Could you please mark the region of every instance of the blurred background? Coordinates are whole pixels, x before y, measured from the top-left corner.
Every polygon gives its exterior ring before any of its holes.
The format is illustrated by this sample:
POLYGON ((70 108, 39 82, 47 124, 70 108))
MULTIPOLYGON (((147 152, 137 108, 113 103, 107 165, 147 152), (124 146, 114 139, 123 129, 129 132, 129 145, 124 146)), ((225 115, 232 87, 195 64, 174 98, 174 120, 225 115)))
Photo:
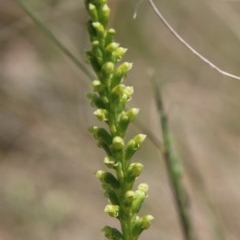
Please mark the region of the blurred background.
MULTIPOLYGON (((98 124, 86 95, 90 90, 90 79, 69 60, 50 39, 42 33, 13 0, 0 0, 0 240, 91 240, 104 238, 100 230, 105 225, 119 226, 117 221, 108 217, 103 211, 106 201, 103 196, 100 184, 94 175, 97 170, 105 168, 103 162, 104 153, 96 144, 87 130, 90 125, 98 124)), ((202 62, 180 44, 159 21, 146 1, 136 0, 110 0, 112 15, 110 25, 115 27, 117 31, 116 40, 129 49, 125 59, 135 64, 125 83, 135 87, 135 94, 129 106, 139 107, 141 111, 138 120, 145 129, 140 129, 135 124, 130 128, 129 137, 140 132, 151 134, 161 142, 161 132, 148 71, 154 71, 161 87, 170 122, 176 148, 184 166, 185 172, 184 182, 188 191, 195 229, 199 239, 210 240, 239 240, 240 233, 240 82, 222 76, 202 62)), ((240 0, 234 0, 170 0, 155 0, 156 4, 175 29, 181 35, 205 56, 225 70, 240 75, 240 0)), ((142 235, 141 239, 171 240, 183 239, 181 233, 172 195, 166 172, 165 164, 158 147, 149 138, 134 159, 144 164, 144 170, 138 182, 147 182, 150 186, 149 196, 141 213, 155 215, 152 227, 142 235)), ((85 51, 90 47, 85 25, 87 18, 83 1, 69 0, 25 0, 24 2, 51 30, 57 37, 81 62, 85 63, 85 51)))

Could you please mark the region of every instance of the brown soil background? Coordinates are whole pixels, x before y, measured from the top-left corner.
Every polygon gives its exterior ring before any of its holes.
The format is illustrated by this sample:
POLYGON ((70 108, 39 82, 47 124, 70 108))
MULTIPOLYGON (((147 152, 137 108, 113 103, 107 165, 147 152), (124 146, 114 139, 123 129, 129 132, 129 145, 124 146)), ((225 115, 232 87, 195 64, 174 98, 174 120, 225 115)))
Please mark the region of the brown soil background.
MULTIPOLYGON (((12 0, 0 0, 0 240, 91 240, 104 238, 100 230, 105 224, 117 226, 117 221, 108 217, 103 211, 106 201, 102 194, 100 184, 93 174, 99 169, 105 169, 102 160, 104 155, 86 129, 91 125, 98 124, 94 117, 86 95, 90 90, 90 81, 70 60, 66 58, 52 42, 27 18, 22 10, 12 0)), ((111 26, 117 29, 117 41, 129 49, 126 60, 135 64, 125 83, 135 87, 135 94, 129 106, 140 107, 141 111, 138 119, 145 128, 161 141, 161 133, 148 72, 153 68, 161 82, 164 99, 171 122, 172 132, 177 150, 185 168, 185 184, 189 192, 195 229, 200 240, 239 240, 240 233, 240 82, 221 76, 194 56, 180 44, 158 20, 146 1, 139 5, 136 19, 132 18, 139 1, 109 0, 112 10, 111 26)), ((180 34, 205 56, 226 70, 240 75, 240 1, 210 0, 206 1, 188 0, 155 0, 164 15, 180 34)), ((167 178, 165 165, 160 153, 149 138, 134 160, 144 163, 145 169, 138 182, 144 181, 150 184, 149 196, 141 213, 152 213, 155 217, 152 227, 142 235, 141 239, 173 240, 182 239, 173 199, 167 178)), ((87 18, 82 1, 45 0, 41 1, 25 1, 71 51, 84 62, 84 52, 89 48, 88 37, 84 25, 87 18)), ((143 131, 133 125, 130 129, 129 136, 143 131)))

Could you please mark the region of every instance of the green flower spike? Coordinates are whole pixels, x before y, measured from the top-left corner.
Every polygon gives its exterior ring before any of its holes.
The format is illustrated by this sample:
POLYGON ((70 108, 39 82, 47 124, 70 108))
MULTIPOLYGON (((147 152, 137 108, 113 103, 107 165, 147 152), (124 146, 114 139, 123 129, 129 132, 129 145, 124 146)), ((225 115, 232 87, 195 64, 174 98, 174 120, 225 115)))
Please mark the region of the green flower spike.
POLYGON ((104 159, 104 163, 110 171, 97 171, 96 175, 100 181, 106 197, 109 203, 104 210, 108 215, 119 220, 121 228, 120 230, 107 226, 103 228, 106 239, 119 240, 137 240, 142 231, 148 228, 153 218, 150 214, 143 217, 137 216, 144 201, 147 196, 148 188, 147 184, 140 184, 136 190, 133 189, 136 178, 140 176, 144 164, 131 162, 135 153, 141 146, 146 136, 143 134, 138 134, 130 140, 125 139, 126 132, 130 123, 134 121, 139 111, 136 107, 126 111, 126 103, 131 100, 132 95, 134 91, 133 87, 124 85, 123 81, 132 67, 132 63, 126 62, 120 62, 127 50, 114 40, 115 30, 112 28, 106 28, 109 20, 110 10, 107 4, 107 0, 85 0, 85 5, 90 18, 87 24, 89 34, 92 48, 87 54, 88 59, 96 75, 96 79, 92 80, 92 86, 93 92, 88 94, 92 106, 96 108, 93 114, 107 127, 92 126, 89 130, 97 141, 99 147, 103 148, 107 155, 104 159))

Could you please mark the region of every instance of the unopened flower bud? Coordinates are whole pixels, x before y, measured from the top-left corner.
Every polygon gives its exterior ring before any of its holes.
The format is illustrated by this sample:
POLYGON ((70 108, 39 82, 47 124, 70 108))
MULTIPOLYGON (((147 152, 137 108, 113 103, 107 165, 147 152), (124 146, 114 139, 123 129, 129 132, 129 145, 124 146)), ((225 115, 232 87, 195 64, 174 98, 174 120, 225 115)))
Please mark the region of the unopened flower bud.
POLYGON ((137 108, 132 108, 126 112, 124 111, 120 114, 119 119, 119 123, 118 121, 119 127, 119 131, 124 135, 130 122, 133 122, 135 118, 139 111, 139 109, 137 108))
POLYGON ((113 85, 116 86, 121 82, 122 82, 123 78, 127 75, 127 73, 132 67, 132 63, 126 62, 123 63, 117 68, 115 72, 114 76, 113 80, 114 79, 113 85))
POLYGON ((98 170, 100 171, 97 171, 96 175, 102 183, 107 184, 114 188, 119 188, 120 185, 118 180, 114 177, 112 173, 103 171, 102 170, 98 170))
POLYGON ((132 204, 132 210, 134 213, 138 213, 140 210, 145 198, 145 194, 143 192, 137 191, 136 191, 134 200, 132 204))
POLYGON ((100 92, 103 88, 103 87, 102 83, 98 80, 94 80, 92 83, 93 90, 96 92, 100 92))
POLYGON ((92 24, 93 27, 97 32, 101 37, 104 33, 104 27, 100 22, 96 21, 95 23, 95 20, 92 24))
POLYGON ((142 228, 144 229, 148 229, 150 227, 151 223, 151 221, 155 218, 151 215, 147 215, 143 217, 142 220, 142 228))
POLYGON ((141 183, 140 185, 139 183, 138 190, 144 192, 146 195, 149 189, 148 185, 145 183, 141 183))
POLYGON ((88 11, 93 21, 98 21, 98 15, 97 10, 95 6, 95 4, 94 6, 91 2, 88 6, 88 11))
POLYGON ((119 43, 113 42, 109 44, 108 44, 106 48, 107 51, 114 52, 115 50, 119 48, 119 43))
POLYGON ((138 190, 135 192, 135 196, 132 206, 132 210, 134 213, 138 213, 139 212, 144 201, 147 196, 148 187, 147 184, 146 184, 143 183, 138 186, 138 190))
POLYGON ((93 126, 89 128, 89 130, 93 135, 94 138, 98 140, 100 141, 98 142, 103 142, 107 144, 108 145, 110 145, 112 141, 112 138, 110 134, 103 128, 101 128, 97 126, 93 126))
POLYGON ((155 218, 151 215, 147 215, 141 218, 137 216, 136 219, 135 223, 134 224, 133 231, 133 235, 137 237, 141 234, 142 231, 150 227, 151 223, 151 221, 155 218))
POLYGON ((109 226, 105 226, 102 230, 103 231, 105 236, 107 239, 118 240, 122 240, 123 238, 122 233, 121 235, 120 231, 115 228, 113 228, 109 226))
POLYGON ((120 84, 116 86, 112 91, 113 96, 117 97, 116 98, 116 99, 120 99, 122 103, 122 101, 127 101, 131 99, 131 95, 133 94, 134 90, 132 86, 127 86, 123 84, 120 84))
POLYGON ((119 128, 119 132, 123 135, 124 135, 130 122, 130 120, 125 111, 124 111, 120 114, 118 124, 119 128))
POLYGON ((127 143, 127 145, 125 155, 126 159, 131 159, 131 158, 134 154, 141 146, 141 145, 145 139, 146 137, 147 136, 143 134, 139 134, 137 135, 127 143))
POLYGON ((137 239, 138 237, 144 229, 142 227, 142 218, 141 218, 138 216, 136 216, 136 218, 134 222, 133 230, 133 234, 136 238, 137 239))
POLYGON ((140 147, 141 145, 144 141, 146 137, 146 135, 144 134, 139 134, 135 136, 134 139, 137 146, 140 147))
POLYGON ((102 70, 105 76, 106 75, 107 76, 113 73, 114 69, 114 63, 110 62, 108 62, 104 64, 102 70))
POLYGON ((135 89, 131 86, 127 86, 124 91, 124 94, 128 97, 126 98, 130 99, 132 94, 133 94, 134 90, 135 89))
POLYGON ((108 157, 105 157, 104 160, 105 165, 109 168, 116 168, 118 166, 118 162, 117 162, 113 160, 108 157))
POLYGON ((125 195, 125 203, 128 205, 132 204, 133 200, 134 200, 135 192, 131 190, 130 190, 126 192, 125 195))
POLYGON ((113 53, 117 61, 121 60, 123 56, 127 51, 128 49, 127 48, 119 47, 113 52, 115 53, 113 53))
POLYGON ((109 204, 108 206, 107 204, 104 210, 104 212, 108 213, 109 215, 109 216, 117 218, 115 217, 118 217, 119 213, 119 207, 120 206, 116 205, 109 204))
POLYGON ((111 181, 113 177, 114 180, 114 177, 111 173, 103 171, 104 170, 98 170, 96 173, 96 177, 98 177, 101 182, 109 182, 109 178, 110 180, 111 181))
POLYGON ((125 62, 123 63, 118 67, 116 71, 118 72, 116 73, 122 76, 125 76, 130 69, 131 69, 133 64, 128 62, 125 62))
POLYGON ((124 141, 121 137, 117 136, 113 138, 112 147, 114 150, 122 150, 123 149, 125 144, 124 145, 124 141))
POLYGON ((130 181, 135 180, 135 178, 139 176, 141 173, 143 168, 143 164, 139 163, 131 163, 129 167, 127 172, 127 176, 129 180, 130 181))
POLYGON ((110 9, 107 4, 104 4, 100 10, 99 13, 99 17, 102 24, 106 27, 106 25, 107 25, 110 13, 110 9))
POLYGON ((108 29, 106 33, 105 40, 106 45, 107 45, 114 41, 114 39, 116 32, 113 28, 109 28, 111 29, 108 29))
POLYGON ((108 117, 107 116, 108 114, 106 110, 104 109, 98 109, 93 112, 93 113, 100 121, 104 121, 104 122, 108 121, 108 117))
POLYGON ((138 114, 139 113, 139 109, 137 108, 132 108, 126 112, 126 114, 129 118, 131 122, 133 121, 138 114))

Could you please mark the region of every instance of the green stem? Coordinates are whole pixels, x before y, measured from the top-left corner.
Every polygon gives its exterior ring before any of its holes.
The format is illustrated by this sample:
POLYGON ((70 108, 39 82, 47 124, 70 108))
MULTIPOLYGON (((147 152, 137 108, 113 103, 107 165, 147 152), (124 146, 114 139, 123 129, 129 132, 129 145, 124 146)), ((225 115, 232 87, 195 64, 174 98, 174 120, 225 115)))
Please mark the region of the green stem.
POLYGON ((154 79, 153 83, 154 89, 155 99, 160 117, 160 122, 163 136, 164 152, 164 158, 166 163, 168 174, 169 179, 172 189, 177 209, 183 234, 186 240, 197 240, 194 234, 192 220, 190 214, 190 210, 187 193, 183 183, 182 175, 183 175, 182 165, 179 158, 176 154, 173 146, 173 142, 171 137, 167 114, 166 114, 163 103, 161 93, 158 86, 154 79))
POLYGON ((80 62, 78 58, 71 53, 58 39, 46 25, 38 18, 36 16, 28 6, 24 4, 21 0, 15 0, 17 3, 25 12, 32 20, 43 32, 62 52, 65 55, 88 77, 92 80, 93 76, 87 68, 80 62))
MULTIPOLYGON (((135 239, 132 235, 132 223, 133 221, 131 211, 130 213, 129 209, 126 209, 126 205, 125 207, 123 203, 121 207, 121 208, 123 212, 121 218, 118 220, 120 220, 121 228, 123 236, 123 240, 135 240, 135 239)), ((122 195, 122 199, 124 199, 124 197, 125 193, 129 190, 127 185, 126 178, 123 183, 122 195)), ((124 175, 126 175, 125 173, 124 175)))

